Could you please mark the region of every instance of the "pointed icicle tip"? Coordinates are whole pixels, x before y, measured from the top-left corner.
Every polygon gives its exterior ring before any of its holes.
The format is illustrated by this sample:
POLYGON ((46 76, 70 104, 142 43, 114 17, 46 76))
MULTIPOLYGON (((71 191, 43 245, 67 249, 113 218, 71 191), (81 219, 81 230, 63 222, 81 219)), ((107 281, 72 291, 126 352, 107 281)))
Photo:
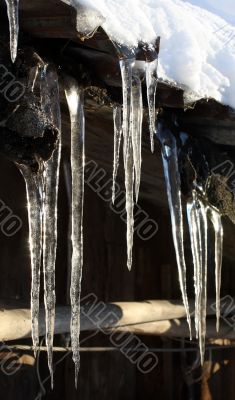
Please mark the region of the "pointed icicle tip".
POLYGON ((53 155, 45 164, 45 169, 43 173, 44 182, 43 189, 43 261, 44 283, 44 297, 45 311, 46 333, 46 342, 48 354, 48 364, 52 379, 53 386, 53 346, 55 315, 55 305, 56 301, 55 288, 55 271, 57 243, 58 195, 61 152, 61 121, 60 104, 58 80, 57 73, 48 65, 41 69, 40 83, 41 105, 43 111, 48 121, 58 128, 58 143, 57 147, 54 151, 53 155))
POLYGON ((5 0, 5 2, 7 6, 7 11, 9 24, 10 38, 10 49, 12 62, 14 63, 16 59, 17 55, 18 40, 19 26, 19 0, 5 0))
POLYGON ((76 362, 75 363, 75 388, 77 391, 78 385, 78 379, 80 367, 80 363, 76 362))
POLYGON ((172 233, 175 250, 178 269, 179 280, 183 301, 185 308, 189 327, 190 337, 191 339, 191 320, 187 292, 186 270, 186 266, 184 248, 184 240, 183 217, 181 194, 181 181, 178 162, 178 158, 177 143, 174 134, 167 128, 160 124, 159 129, 158 136, 161 142, 162 148, 162 158, 169 206, 172 228, 172 233))
POLYGON ((83 215, 84 193, 84 181, 85 159, 85 119, 83 101, 83 93, 77 83, 74 79, 67 77, 65 83, 65 91, 70 114, 71 126, 71 162, 72 184, 72 259, 71 282, 70 290, 71 308, 71 342, 73 355, 73 359, 75 366, 75 386, 77 386, 77 379, 80 363, 79 348, 80 322, 80 304, 81 286, 83 263, 83 215))
POLYGON ((132 119, 133 115, 132 110, 132 88, 133 68, 135 60, 133 59, 126 59, 120 61, 120 67, 122 79, 123 105, 123 158, 124 166, 125 182, 126 198, 127 232, 126 236, 127 240, 127 268, 131 270, 132 258, 133 237, 134 231, 134 165, 133 154, 132 131, 132 119))
POLYGON ((220 301, 221 279, 222 266, 223 250, 223 227, 221 218, 221 214, 215 209, 211 207, 209 209, 209 216, 212 223, 214 229, 215 241, 215 276, 216 298, 216 331, 219 332, 220 324, 220 306, 221 308, 220 301))

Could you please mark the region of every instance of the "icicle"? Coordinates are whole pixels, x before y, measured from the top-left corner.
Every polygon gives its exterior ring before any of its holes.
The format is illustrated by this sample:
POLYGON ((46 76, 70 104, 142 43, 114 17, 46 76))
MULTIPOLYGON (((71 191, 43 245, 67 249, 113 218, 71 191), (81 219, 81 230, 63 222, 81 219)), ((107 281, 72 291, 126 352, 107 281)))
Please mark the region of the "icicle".
POLYGON ((197 214, 199 231, 200 243, 200 270, 199 275, 201 286, 201 294, 199 298, 199 322, 198 326, 199 334, 199 341, 201 360, 201 364, 203 364, 204 360, 205 347, 206 327, 207 302, 207 252, 208 254, 207 247, 207 208, 201 200, 198 200, 198 205, 197 214))
POLYGON ((34 66, 36 67, 32 67, 29 72, 29 76, 27 88, 28 88, 29 92, 33 92, 34 90, 36 81, 38 76, 39 70, 39 66, 34 66))
POLYGON ((113 110, 114 131, 114 151, 113 170, 113 174, 112 195, 112 202, 114 205, 115 199, 115 188, 116 180, 119 164, 120 147, 122 134, 122 110, 120 106, 116 106, 113 110))
POLYGON ((134 182, 134 172, 133 153, 131 135, 131 129, 130 125, 131 119, 131 99, 132 77, 132 70, 134 63, 134 59, 124 59, 120 61, 120 66, 122 79, 123 99, 123 154, 125 177, 126 201, 127 225, 127 266, 130 271, 132 264, 133 233, 134 235, 134 216, 133 218, 134 210, 133 188, 134 182))
POLYGON ((214 208, 210 207, 209 211, 209 215, 214 228, 215 236, 215 273, 216 295, 216 316, 217 320, 216 327, 217 332, 219 331, 220 319, 220 300, 221 278, 222 263, 223 247, 223 228, 220 213, 216 210, 214 208))
POLYGON ((126 163, 126 159, 128 155, 128 146, 130 139, 130 127, 131 105, 131 98, 132 76, 132 70, 134 65, 135 59, 123 59, 121 60, 120 61, 120 67, 122 79, 123 104, 123 154, 124 164, 126 163))
POLYGON ((151 151, 154 152, 154 136, 156 133, 156 110, 155 103, 157 84, 157 61, 155 60, 151 62, 146 62, 146 75, 147 97, 148 102, 149 118, 149 127, 150 133, 151 147, 151 151))
POLYGON ((188 202, 187 207, 187 212, 191 243, 194 267, 195 297, 195 328, 199 341, 201 360, 203 365, 205 349, 206 325, 207 292, 207 235, 208 226, 207 217, 207 207, 198 196, 197 192, 193 189, 192 196, 192 201, 188 202))
POLYGON ((18 38, 19 26, 19 20, 18 16, 19 10, 19 0, 5 0, 7 7, 7 11, 9 24, 10 38, 10 49, 12 62, 14 63, 17 55, 18 38))
POLYGON ((53 155, 49 161, 45 163, 44 178, 43 214, 43 258, 44 280, 44 296, 46 320, 46 342, 48 354, 48 364, 51 376, 51 384, 53 388, 53 342, 54 332, 55 310, 55 268, 57 244, 57 203, 58 197, 59 175, 61 152, 61 123, 60 112, 59 93, 58 80, 56 72, 46 65, 43 69, 41 75, 41 101, 44 112, 49 122, 58 128, 58 142, 57 147, 54 151, 53 155))
POLYGON ((191 338, 191 323, 186 286, 186 266, 184 252, 183 222, 182 206, 181 201, 181 185, 178 164, 178 158, 176 140, 174 136, 170 131, 165 129, 160 124, 158 133, 162 146, 162 155, 164 171, 167 189, 168 200, 171 218, 172 230, 179 275, 179 280, 183 301, 185 307, 191 338))
POLYGON ((40 174, 36 174, 31 171, 30 167, 23 165, 18 165, 19 168, 24 178, 26 185, 29 229, 29 240, 31 259, 31 298, 31 316, 32 334, 32 338, 35 355, 39 344, 39 328, 38 324, 39 314, 39 305, 40 283, 40 271, 42 248, 42 178, 40 174))
POLYGON ((201 261, 200 257, 201 251, 200 230, 200 226, 198 224, 197 206, 196 199, 196 193, 197 192, 193 191, 192 196, 192 201, 187 203, 187 216, 190 235, 192 255, 193 256, 194 274, 195 301, 195 323, 196 337, 199 338, 199 317, 200 319, 199 311, 199 307, 201 292, 201 261))
POLYGON ((123 99, 123 154, 125 178, 126 200, 127 226, 127 266, 130 271, 132 264, 132 253, 134 229, 134 183, 135 185, 135 192, 136 202, 138 199, 141 174, 141 164, 142 160, 141 155, 142 127, 143 110, 142 91, 140 76, 140 72, 136 66, 134 69, 135 61, 132 57, 131 59, 124 59, 120 61, 120 66, 122 79, 123 99))
POLYGON ((33 53, 33 59, 34 65, 29 69, 27 86, 27 90, 30 94, 31 91, 33 94, 35 87, 38 77, 40 80, 40 74, 38 73, 42 72, 45 67, 45 64, 43 60, 35 53, 33 53))
POLYGON ((134 224, 134 193, 133 189, 134 183, 134 173, 133 152, 131 142, 130 140, 127 145, 126 154, 126 162, 124 163, 125 175, 126 202, 127 224, 127 266, 129 270, 131 270, 132 264, 132 252, 133 246, 134 224))
POLYGON ((138 69, 133 76, 131 92, 131 114, 130 121, 131 123, 130 127, 131 131, 130 133, 132 141, 133 155, 134 166, 135 174, 135 191, 136 203, 138 200, 139 190, 140 186, 141 176, 141 169, 142 157, 141 153, 142 145, 142 130, 143 110, 142 91, 141 82, 138 69))
POLYGON ((71 124, 71 160, 72 182, 72 245, 73 249, 72 258, 71 287, 70 291, 71 301, 71 337, 73 356, 73 360, 75 364, 75 384, 77 388, 77 382, 80 365, 79 343, 80 325, 80 303, 81 285, 83 261, 83 213, 84 191, 84 180, 85 152, 84 148, 85 128, 83 102, 82 102, 80 90, 76 82, 71 78, 66 85, 66 95, 70 114, 71 124))

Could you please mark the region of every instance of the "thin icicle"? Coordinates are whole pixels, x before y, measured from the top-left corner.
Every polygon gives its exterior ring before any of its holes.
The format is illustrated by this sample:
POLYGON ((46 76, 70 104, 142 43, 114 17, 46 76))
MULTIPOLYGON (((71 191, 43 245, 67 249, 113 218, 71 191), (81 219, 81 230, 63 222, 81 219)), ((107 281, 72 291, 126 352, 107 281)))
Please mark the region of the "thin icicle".
POLYGON ((38 78, 40 79, 39 73, 43 71, 44 65, 44 63, 42 59, 35 53, 33 53, 34 66, 31 67, 29 71, 28 77, 27 88, 28 92, 34 92, 35 86, 38 78))
POLYGON ((199 205, 198 202, 197 193, 194 189, 192 192, 192 201, 187 203, 187 215, 190 234, 191 246, 192 253, 193 257, 194 273, 195 300, 195 323, 196 337, 199 338, 199 332, 200 310, 200 303, 202 287, 201 283, 202 279, 202 258, 201 260, 202 248, 201 238, 200 223, 198 212, 199 205))
POLYGON ((41 74, 41 100, 45 115, 48 121, 58 129, 58 140, 57 147, 54 151, 53 155, 49 161, 45 163, 44 178, 43 213, 43 258, 44 280, 44 297, 46 320, 46 342, 48 354, 48 364, 51 376, 51 384, 53 388, 53 345, 54 333, 55 311, 55 268, 57 244, 57 208, 58 196, 59 176, 61 152, 61 122, 59 96, 58 78, 55 71, 51 70, 49 66, 45 66, 41 74))
POLYGON ((39 66, 34 66, 36 67, 32 67, 29 72, 28 84, 27 87, 29 91, 29 92, 33 92, 34 90, 36 81, 38 76, 39 70, 39 66))
POLYGON ((122 111, 121 106, 115 106, 113 110, 114 131, 114 149, 113 170, 113 174, 112 195, 112 202, 114 205, 115 199, 115 190, 117 174, 119 166, 120 145, 121 144, 122 132, 122 111))
POLYGON ((151 62, 146 62, 146 76, 147 98, 148 102, 149 118, 149 125, 150 135, 151 147, 151 151, 154 152, 154 136, 156 133, 156 105, 155 107, 156 100, 157 78, 157 61, 155 60, 151 62))
POLYGON ((208 211, 208 207, 202 201, 195 190, 192 191, 192 201, 188 202, 187 207, 187 212, 191 243, 192 255, 193 255, 194 271, 195 297, 195 327, 199 343, 201 359, 203 365, 205 349, 206 325, 207 294, 207 259, 208 255, 207 244, 208 219, 207 215, 208 211))
POLYGON ((125 179, 126 201, 127 224, 127 266, 130 272, 132 265, 132 254, 133 246, 134 224, 134 192, 133 188, 134 186, 134 171, 133 152, 132 148, 131 141, 129 141, 127 146, 126 153, 126 161, 124 165, 125 171, 125 179))
POLYGON ((129 270, 131 270, 132 264, 132 250, 133 246, 134 224, 134 201, 133 196, 134 174, 134 170, 133 153, 131 135, 131 106, 132 70, 134 63, 134 59, 124 59, 120 61, 120 66, 122 79, 123 101, 123 154, 124 166, 125 178, 126 200, 127 226, 127 266, 129 270))
POLYGON ((216 328, 217 332, 219 331, 220 321, 220 301, 221 279, 222 264, 223 246, 223 227, 221 219, 221 214, 215 209, 211 207, 210 206, 209 213, 210 219, 213 225, 215 234, 215 274, 216 296, 216 317, 217 321, 216 324, 216 328))
POLYGON ((84 110, 83 106, 82 95, 76 81, 70 79, 66 84, 66 95, 70 114, 71 124, 71 161, 72 183, 72 249, 73 247, 72 258, 71 287, 70 291, 71 303, 71 339, 73 355, 73 360, 75 364, 75 385, 77 388, 77 382, 80 365, 80 344, 79 340, 80 330, 80 303, 81 285, 83 261, 83 214, 84 192, 84 179, 85 157, 85 149, 84 145, 85 135, 85 131, 84 110))
POLYGON ((186 266, 184 252, 183 218, 181 199, 181 186, 178 162, 177 146, 175 137, 169 129, 164 129, 160 123, 158 135, 162 145, 162 155, 164 171, 167 189, 168 200, 171 218, 172 230, 179 275, 179 280, 183 301, 185 307, 191 338, 191 322, 188 301, 186 283, 186 266))
POLYGON ((135 174, 135 191, 136 203, 138 200, 139 192, 141 177, 141 169, 142 157, 141 153, 142 145, 142 128, 143 112, 142 89, 141 82, 138 69, 136 70, 132 80, 131 97, 131 118, 130 116, 131 123, 130 127, 131 131, 130 133, 132 141, 133 155, 134 166, 135 174))
POLYGON ((121 60, 120 61, 120 66, 122 81, 123 103, 123 154, 124 164, 126 163, 126 159, 128 155, 128 146, 130 139, 130 127, 131 105, 131 98, 132 76, 132 70, 134 65, 135 59, 123 59, 121 60))
POLYGON ((7 7, 7 11, 9 24, 10 38, 10 49, 12 62, 14 63, 17 55, 18 40, 19 26, 19 15, 18 17, 19 11, 19 0, 5 0, 7 7))
POLYGON ((200 268, 199 277, 201 285, 201 294, 199 298, 199 322, 198 326, 199 334, 199 343, 201 359, 201 365, 204 361, 205 348, 206 326, 207 304, 207 259, 208 255, 207 242, 207 237, 208 233, 207 232, 208 228, 207 215, 207 208, 202 201, 198 198, 198 203, 197 214, 199 231, 200 243, 200 268))
POLYGON ((200 258, 199 256, 201 251, 200 247, 199 232, 199 228, 197 225, 197 213, 195 201, 193 195, 193 200, 187 203, 187 216, 190 235, 192 255, 193 256, 194 274, 195 301, 195 324, 196 336, 198 339, 199 331, 198 333, 199 315, 199 309, 200 287, 200 278, 199 274, 200 270, 200 258))
POLYGON ((19 168, 24 178, 26 185, 29 231, 29 240, 31 260, 31 316, 32 338, 35 356, 39 343, 39 327, 38 323, 39 317, 39 305, 40 283, 40 272, 42 248, 42 178, 40 173, 36 174, 31 171, 30 167, 23 165, 18 165, 19 168))
POLYGON ((135 185, 135 196, 137 202, 139 193, 141 174, 141 164, 142 160, 141 153, 142 129, 143 110, 142 91, 140 76, 141 73, 137 67, 133 68, 135 64, 135 60, 132 58, 130 59, 124 59, 120 61, 120 66, 122 79, 123 101, 123 154, 125 178, 126 200, 127 226, 127 266, 130 271, 132 264, 132 253, 134 229, 134 183, 135 185))

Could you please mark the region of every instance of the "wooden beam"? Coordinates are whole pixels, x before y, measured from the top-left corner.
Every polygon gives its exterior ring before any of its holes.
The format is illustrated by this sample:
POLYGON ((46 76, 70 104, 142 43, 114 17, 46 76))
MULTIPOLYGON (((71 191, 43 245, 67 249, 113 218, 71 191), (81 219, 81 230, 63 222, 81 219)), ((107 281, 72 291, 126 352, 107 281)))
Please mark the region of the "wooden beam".
MULTIPOLYGON (((183 306, 180 301, 154 300, 155 301, 133 302, 121 302, 105 304, 101 302, 86 303, 82 308, 81 323, 81 331, 91 331, 100 330, 105 332, 114 330, 146 335, 158 335, 188 337, 189 333, 187 324, 185 320, 185 311, 183 306)), ((31 337, 31 319, 30 310, 26 308, 15 308, 9 307, 0 309, 0 341, 8 341, 23 338, 31 337)), ((70 331, 70 307, 64 306, 56 308, 55 334, 65 333, 70 331)), ((215 331, 215 320, 209 320, 207 329, 208 337, 212 337, 235 338, 235 332, 227 325, 223 323, 219 335, 215 331)), ((44 310, 40 311, 40 335, 44 337, 45 331, 44 310)), ((207 315, 215 315, 214 307, 210 306, 215 302, 211 301, 208 306, 207 315)), ((193 304, 191 301, 191 310, 193 304)))

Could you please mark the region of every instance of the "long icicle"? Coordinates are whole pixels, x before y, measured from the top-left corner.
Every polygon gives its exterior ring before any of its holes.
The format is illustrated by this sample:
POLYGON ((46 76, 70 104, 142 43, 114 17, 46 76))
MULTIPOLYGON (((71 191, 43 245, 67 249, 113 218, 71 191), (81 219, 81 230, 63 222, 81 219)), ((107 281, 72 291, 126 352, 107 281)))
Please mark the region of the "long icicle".
POLYGON ((58 196, 59 176, 61 153, 61 122, 58 79, 56 72, 46 65, 43 69, 41 75, 41 97, 42 107, 49 122, 53 124, 58 130, 58 141, 57 146, 50 160, 45 163, 44 178, 43 211, 43 258, 44 280, 44 297, 46 320, 46 342, 48 354, 48 364, 51 377, 51 385, 53 388, 53 345, 54 333, 55 311, 55 268, 57 244, 57 208, 58 196))
POLYGON ((71 122, 71 160, 72 182, 72 249, 73 247, 72 258, 71 287, 70 291, 71 303, 71 337, 73 356, 73 360, 75 364, 75 385, 77 388, 77 382, 80 365, 80 355, 79 351, 80 347, 79 337, 80 333, 80 305, 81 285, 83 261, 83 214, 84 192, 84 179, 85 157, 85 148, 84 144, 85 138, 85 127, 83 101, 81 92, 76 82, 72 78, 66 82, 66 89, 65 91, 69 109, 71 122))
MULTIPOLYGON (((202 365, 204 361, 205 348, 206 328, 207 300, 207 283, 208 245, 208 207, 201 199, 196 190, 192 190, 192 201, 188 202, 187 207, 188 224, 190 232, 191 246, 193 258, 194 268, 195 294, 195 327, 199 342, 201 361, 202 365)), ((219 297, 221 278, 222 250, 222 242, 223 234, 221 220, 219 214, 211 208, 209 214, 214 226, 215 232, 215 241, 216 281, 216 288, 218 286, 216 307, 217 313, 217 325, 219 320, 219 297)))
POLYGON ((32 337, 33 345, 35 356, 39 343, 39 306, 40 284, 40 272, 42 249, 42 178, 39 172, 38 174, 31 171, 30 166, 18 165, 18 166, 24 178, 26 185, 29 231, 29 240, 31 259, 31 315, 32 337))
POLYGON ((194 278, 195 300, 195 326, 196 336, 198 339, 199 331, 199 309, 200 287, 200 278, 199 274, 200 270, 200 251, 199 228, 197 225, 197 211, 194 196, 193 194, 193 199, 187 203, 187 217, 190 235, 191 247, 193 259, 194 271, 194 278))
POLYGON ((196 337, 199 338, 200 331, 199 333, 200 327, 199 329, 201 315, 200 312, 200 308, 202 293, 202 250, 201 227, 198 209, 201 207, 199 206, 197 193, 194 189, 192 192, 192 200, 187 203, 187 213, 188 223, 190 235, 191 247, 193 259, 194 271, 194 278, 195 300, 195 323, 196 337))
POLYGON ((154 137, 156 133, 156 100, 157 78, 157 60, 155 60, 151 62, 146 62, 146 76, 147 98, 148 103, 149 119, 150 141, 151 143, 151 151, 154 152, 154 137))
POLYGON ((138 69, 133 75, 131 94, 131 124, 130 126, 131 130, 130 134, 131 134, 133 152, 133 156, 135 175, 135 193, 136 203, 138 200, 141 177, 141 170, 142 156, 141 152, 142 148, 142 128, 143 112, 142 89, 141 82, 138 69))
POLYGON ((221 219, 221 214, 215 209, 211 207, 210 206, 209 212, 209 216, 211 221, 213 225, 215 236, 215 275, 216 297, 216 328, 217 332, 219 332, 220 320, 220 301, 221 279, 222 264, 223 246, 223 227, 221 219))
POLYGON ((114 149, 113 168, 113 172, 112 193, 112 202, 114 205, 115 199, 115 190, 117 174, 119 166, 120 145, 121 144, 122 132, 122 111, 121 106, 115 106, 113 110, 114 131, 114 149))
POLYGON ((19 26, 19 0, 5 0, 7 7, 7 11, 9 24, 10 38, 10 49, 12 62, 14 63, 17 55, 18 40, 19 26))
POLYGON ((169 129, 165 129, 160 123, 159 128, 158 135, 162 145, 162 155, 165 178, 167 189, 168 200, 171 218, 172 230, 174 244, 176 255, 179 276, 179 280, 183 301, 185 307, 191 338, 191 321, 187 294, 186 277, 186 266, 184 252, 183 216, 181 198, 181 184, 178 163, 178 159, 176 139, 169 129))
POLYGON ((129 270, 131 270, 132 264, 132 250, 133 246, 134 224, 134 201, 133 196, 134 174, 134 170, 133 153, 131 135, 131 99, 132 77, 132 71, 135 59, 124 59, 120 61, 120 66, 122 79, 123 99, 123 154, 125 177, 126 201, 127 225, 127 266, 129 270))
POLYGON ((127 154, 126 160, 124 164, 125 174, 125 178, 126 200, 127 226, 127 266, 130 272, 132 265, 132 254, 133 246, 134 224, 134 172, 133 151, 131 141, 128 141, 127 150, 126 148, 127 154))
POLYGON ((200 287, 199 306, 199 322, 198 326, 199 334, 199 343, 201 359, 201 365, 204 361, 205 348, 206 326, 207 302, 207 264, 208 252, 207 245, 208 247, 207 240, 208 232, 207 207, 199 197, 197 200, 198 205, 197 208, 197 215, 199 231, 198 233, 200 240, 200 270, 199 275, 200 283, 201 289, 200 287))

